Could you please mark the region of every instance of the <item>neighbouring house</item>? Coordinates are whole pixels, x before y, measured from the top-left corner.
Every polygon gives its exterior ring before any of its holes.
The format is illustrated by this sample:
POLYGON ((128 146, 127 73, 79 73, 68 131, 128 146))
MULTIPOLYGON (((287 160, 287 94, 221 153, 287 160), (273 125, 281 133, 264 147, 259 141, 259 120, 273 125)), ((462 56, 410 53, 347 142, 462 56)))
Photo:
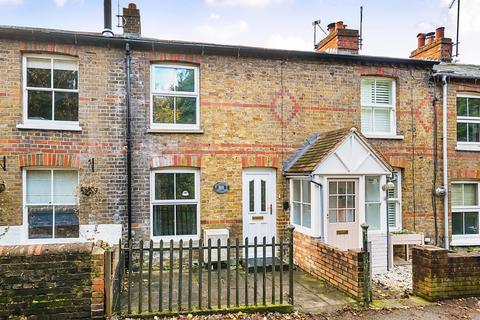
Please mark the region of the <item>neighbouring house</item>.
POLYGON ((2 61, 0 65, 0 159, 3 163, 0 175, 6 188, 0 195, 0 244, 92 241, 98 239, 115 242, 120 238, 164 240, 199 240, 206 229, 228 229, 231 237, 267 238, 284 236, 288 223, 294 224, 297 231, 343 249, 356 249, 361 247, 360 223, 368 222, 374 272, 382 272, 387 266, 387 230, 421 233, 434 244, 470 245, 479 243, 478 216, 479 144, 476 108, 480 86, 475 79, 448 76, 448 151, 452 158, 448 166, 452 191, 444 198, 442 138, 442 75, 451 69, 472 68, 478 78, 478 68, 438 62, 451 60, 451 40, 444 37, 442 27, 433 35, 418 35, 418 47, 409 59, 359 55, 358 32, 340 22, 329 24, 329 34, 310 52, 160 40, 141 37, 140 10, 131 4, 123 10, 124 35, 113 35, 107 22, 103 34, 19 27, 0 27, 2 61), (391 179, 394 187, 388 191, 388 201, 382 187, 391 179), (452 194, 452 207, 444 211, 443 202, 452 194))

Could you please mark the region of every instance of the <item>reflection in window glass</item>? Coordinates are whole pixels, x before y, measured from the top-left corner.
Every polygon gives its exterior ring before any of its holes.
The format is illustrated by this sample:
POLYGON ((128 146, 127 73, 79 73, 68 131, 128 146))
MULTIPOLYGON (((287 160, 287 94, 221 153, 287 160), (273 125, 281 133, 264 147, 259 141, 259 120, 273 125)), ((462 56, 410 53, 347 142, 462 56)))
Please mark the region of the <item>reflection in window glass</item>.
POLYGON ((479 222, 480 206, 478 196, 478 183, 453 183, 451 189, 452 215, 452 235, 479 235, 479 222))
POLYGON ((305 180, 291 179, 292 187, 292 200, 291 219, 292 223, 301 226, 305 228, 311 228, 311 183, 309 180, 305 180))

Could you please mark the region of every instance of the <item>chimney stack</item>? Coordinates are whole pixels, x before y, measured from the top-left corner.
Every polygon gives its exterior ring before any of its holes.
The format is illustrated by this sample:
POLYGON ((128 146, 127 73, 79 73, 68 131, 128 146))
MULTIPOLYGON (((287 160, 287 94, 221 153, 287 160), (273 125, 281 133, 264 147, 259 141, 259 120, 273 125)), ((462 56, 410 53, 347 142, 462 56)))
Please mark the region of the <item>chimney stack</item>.
POLYGON ((112 29, 112 21, 111 0, 104 0, 104 28, 101 35, 110 37, 114 35, 112 29))
POLYGON ((129 3, 127 8, 123 8, 123 22, 124 20, 123 30, 124 36, 131 37, 141 37, 141 25, 139 9, 138 10, 135 3, 129 3))
POLYGON ((428 34, 420 33, 417 36, 418 45, 415 50, 411 52, 410 58, 417 59, 434 60, 448 62, 452 62, 452 50, 453 44, 451 39, 445 37, 445 27, 439 27, 434 32, 426 33, 428 34))
POLYGON ((342 20, 334 23, 330 23, 327 27, 328 32, 329 31, 328 35, 317 44, 315 46, 316 51, 321 52, 333 53, 346 54, 359 54, 359 34, 358 30, 350 29, 346 29, 347 25, 344 24, 342 20))

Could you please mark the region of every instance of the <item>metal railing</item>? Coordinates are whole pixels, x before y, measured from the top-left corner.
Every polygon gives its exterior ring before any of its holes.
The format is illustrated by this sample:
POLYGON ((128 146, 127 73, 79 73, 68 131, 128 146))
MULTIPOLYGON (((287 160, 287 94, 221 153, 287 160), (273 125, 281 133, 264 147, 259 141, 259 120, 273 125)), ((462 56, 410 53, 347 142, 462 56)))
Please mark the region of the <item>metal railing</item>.
POLYGON ((256 236, 252 241, 246 237, 242 244, 238 238, 233 241, 229 239, 223 245, 220 240, 213 244, 210 238, 205 245, 201 239, 194 244, 192 240, 185 242, 162 241, 155 243, 151 241, 145 244, 142 240, 136 245, 131 241, 126 244, 119 243, 119 271, 110 281, 112 286, 119 289, 119 294, 111 303, 113 312, 126 315, 143 314, 173 314, 210 311, 225 311, 248 308, 254 310, 255 308, 270 309, 291 307, 294 301, 293 278, 293 229, 290 229, 287 242, 281 237, 278 242, 275 236, 268 240, 264 237, 259 241, 256 236))

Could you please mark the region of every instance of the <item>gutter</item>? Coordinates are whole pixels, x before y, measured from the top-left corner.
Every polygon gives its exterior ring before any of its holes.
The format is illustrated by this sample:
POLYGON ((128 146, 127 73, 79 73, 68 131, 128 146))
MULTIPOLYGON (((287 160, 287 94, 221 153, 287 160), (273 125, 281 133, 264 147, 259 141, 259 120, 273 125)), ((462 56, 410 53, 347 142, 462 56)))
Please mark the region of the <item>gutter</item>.
POLYGON ((131 65, 130 44, 127 42, 125 45, 125 54, 126 76, 126 98, 127 118, 126 116, 127 124, 127 132, 126 136, 127 150, 127 157, 126 161, 127 169, 127 206, 128 228, 128 240, 130 241, 132 238, 132 163, 131 165, 132 159, 131 126, 131 65))

